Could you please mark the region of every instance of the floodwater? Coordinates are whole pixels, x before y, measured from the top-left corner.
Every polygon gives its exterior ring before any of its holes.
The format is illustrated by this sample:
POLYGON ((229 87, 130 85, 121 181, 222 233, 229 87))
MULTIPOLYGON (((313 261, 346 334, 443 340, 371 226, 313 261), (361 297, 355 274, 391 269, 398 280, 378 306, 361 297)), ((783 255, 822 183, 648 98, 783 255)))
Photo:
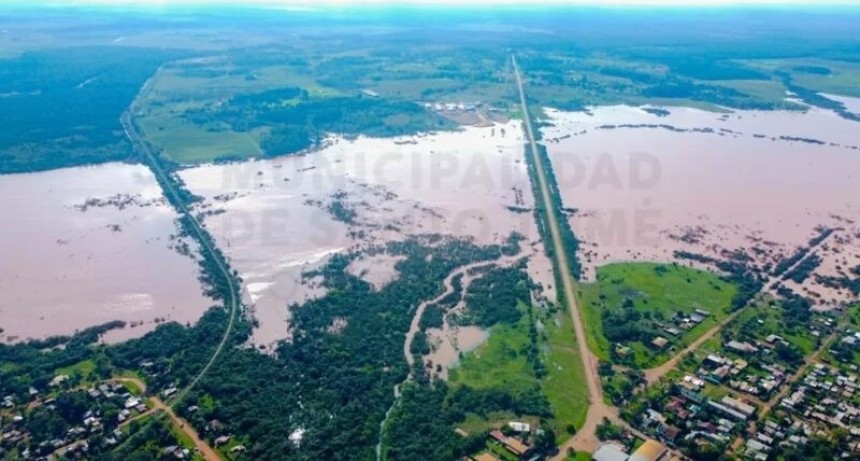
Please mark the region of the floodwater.
MULTIPOLYGON (((325 293, 318 283, 302 275, 322 265, 335 252, 357 251, 417 234, 436 233, 472 238, 476 243, 499 243, 515 230, 528 238, 524 244, 533 276, 551 291, 552 276, 541 246, 531 210, 533 202, 524 156, 523 127, 516 121, 489 127, 467 127, 459 131, 387 139, 331 137, 319 151, 273 159, 196 167, 180 173, 190 190, 206 199, 199 211, 208 213, 204 222, 243 279, 247 300, 253 300, 253 313, 260 324, 253 336, 254 343, 265 348, 289 336, 289 307, 325 293)), ((380 258, 377 265, 359 262, 355 272, 379 288, 394 277, 393 260, 380 258)))
POLYGON ((70 168, 38 173, 0 176, 0 255, 0 326, 3 330, 0 340, 7 342, 73 333, 77 330, 115 320, 128 321, 126 328, 109 332, 104 339, 111 342, 139 336, 154 328, 156 319, 183 323, 194 322, 214 302, 203 296, 196 261, 175 249, 184 245, 195 253, 193 242, 174 241, 176 214, 164 201, 154 177, 144 166, 113 163, 92 167, 70 168))
POLYGON ((843 103, 846 109, 853 114, 860 115, 860 98, 855 98, 824 93, 821 93, 821 95, 829 99, 843 103))
MULTIPOLYGON (((566 207, 572 208, 569 219, 577 235, 585 241, 580 255, 591 278, 596 266, 614 261, 637 260, 672 261, 675 249, 717 256, 726 250, 741 250, 763 265, 792 253, 817 234, 816 227, 847 228, 846 222, 858 222, 860 214, 860 124, 842 119, 830 112, 814 110, 805 113, 741 111, 723 114, 685 108, 667 108, 671 113, 663 118, 633 106, 596 107, 588 113, 568 113, 552 110, 547 111, 554 126, 542 130, 566 207), (672 127, 619 127, 619 125, 663 124, 672 127)), ((856 244, 847 251, 857 252, 856 244)))
POLYGON ((447 381, 448 375, 448 370, 454 367, 459 361, 461 354, 465 354, 475 349, 484 343, 489 338, 489 332, 475 326, 453 326, 446 321, 442 328, 432 328, 427 331, 429 341, 433 346, 433 351, 425 359, 425 364, 433 366, 433 375, 447 381))

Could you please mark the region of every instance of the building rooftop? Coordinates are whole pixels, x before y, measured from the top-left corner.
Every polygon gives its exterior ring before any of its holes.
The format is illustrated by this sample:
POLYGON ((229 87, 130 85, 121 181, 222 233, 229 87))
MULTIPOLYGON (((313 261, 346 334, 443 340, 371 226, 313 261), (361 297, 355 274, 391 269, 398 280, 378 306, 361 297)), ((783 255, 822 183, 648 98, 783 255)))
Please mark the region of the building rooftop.
POLYGON ((622 447, 614 443, 608 443, 599 447, 599 448, 592 456, 593 461, 627 461, 629 457, 628 453, 625 452, 622 447))
POLYGON ((649 439, 642 445, 629 457, 629 461, 658 461, 663 457, 668 450, 667 448, 655 440, 649 439))

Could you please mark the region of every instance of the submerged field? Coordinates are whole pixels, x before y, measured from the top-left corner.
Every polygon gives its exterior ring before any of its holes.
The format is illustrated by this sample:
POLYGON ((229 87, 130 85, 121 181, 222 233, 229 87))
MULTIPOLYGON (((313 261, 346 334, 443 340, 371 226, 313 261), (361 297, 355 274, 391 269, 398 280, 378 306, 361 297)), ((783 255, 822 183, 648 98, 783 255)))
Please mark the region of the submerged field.
MULTIPOLYGON (((529 273, 551 294, 553 282, 548 261, 543 253, 532 214, 528 211, 533 205, 527 172, 522 157, 522 132, 516 121, 485 128, 467 127, 459 131, 387 139, 361 138, 354 140, 332 137, 323 149, 305 155, 266 160, 202 166, 183 170, 180 174, 190 191, 205 198, 197 210, 243 279, 249 308, 259 323, 254 342, 267 346, 288 336, 289 307, 326 292, 319 278, 302 275, 324 264, 332 254, 364 250, 369 245, 399 240, 411 235, 436 233, 466 237, 483 244, 502 242, 514 231, 526 237, 523 256, 529 256, 529 273)), ((386 259, 367 258, 354 268, 357 275, 382 282, 397 278, 397 272, 386 259)))
MULTIPOLYGON (((825 231, 835 232, 823 249, 821 271, 834 276, 851 278, 845 270, 855 265, 856 252, 849 247, 855 238, 860 210, 855 200, 860 169, 860 139, 853 135, 858 125, 831 112, 815 109, 804 112, 768 112, 742 111, 719 113, 672 107, 598 107, 586 112, 569 113, 548 110, 550 126, 542 129, 572 227, 583 243, 579 255, 588 278, 593 280, 595 267, 615 261, 679 261, 679 251, 721 259, 746 260, 764 274, 776 270, 776 266, 825 231)), ((799 277, 801 290, 817 291, 816 302, 824 309, 856 296, 843 289, 837 293, 817 284, 817 277, 799 277)))
POLYGON ((3 263, 0 267, 0 341, 12 342, 55 335, 68 335, 85 328, 117 320, 128 322, 127 327, 107 333, 106 340, 117 341, 143 335, 161 322, 175 321, 183 324, 197 320, 212 301, 203 295, 195 254, 196 245, 185 238, 177 238, 176 213, 165 203, 160 189, 151 173, 145 167, 111 163, 95 167, 80 167, 33 174, 0 176, 0 209, 4 216, 16 217, 1 224, 3 263))

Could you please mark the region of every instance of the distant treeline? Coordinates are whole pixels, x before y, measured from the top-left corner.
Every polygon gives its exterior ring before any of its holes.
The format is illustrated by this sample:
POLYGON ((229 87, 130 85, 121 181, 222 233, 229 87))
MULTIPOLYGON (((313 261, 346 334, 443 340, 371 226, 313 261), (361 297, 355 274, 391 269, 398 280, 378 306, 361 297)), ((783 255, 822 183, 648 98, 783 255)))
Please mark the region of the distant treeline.
POLYGON ((0 134, 0 173, 11 173, 46 170, 63 167, 130 159, 132 153, 119 122, 121 114, 126 110, 145 82, 164 61, 182 56, 181 52, 142 48, 134 52, 116 47, 79 47, 29 52, 13 58, 0 60, 0 134))

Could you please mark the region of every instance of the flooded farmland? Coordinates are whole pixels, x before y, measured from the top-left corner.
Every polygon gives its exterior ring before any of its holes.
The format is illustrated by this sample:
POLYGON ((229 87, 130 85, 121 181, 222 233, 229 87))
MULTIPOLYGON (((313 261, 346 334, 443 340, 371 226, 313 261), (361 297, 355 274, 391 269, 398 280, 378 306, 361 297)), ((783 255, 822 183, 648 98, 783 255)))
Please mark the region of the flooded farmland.
MULTIPOLYGON (((551 267, 542 250, 532 212, 533 200, 525 162, 523 131, 518 121, 487 127, 467 127, 459 131, 387 139, 331 137, 320 151, 272 159, 219 165, 208 165, 185 170, 180 174, 190 190, 206 199, 198 211, 206 215, 204 222, 243 279, 246 298, 259 325, 254 332, 253 342, 264 347, 289 336, 289 307, 324 293, 319 280, 306 277, 307 272, 323 265, 333 253, 361 250, 416 234, 437 233, 470 238, 479 243, 499 243, 516 231, 528 238, 523 244, 532 277, 551 290, 552 282, 551 267)), ((384 255, 357 260, 349 270, 379 288, 396 277, 395 260, 384 255)))
POLYGON ((0 326, 3 330, 0 340, 7 342, 72 333, 78 330, 116 320, 128 322, 126 328, 109 331, 104 339, 112 342, 142 335, 161 321, 194 322, 213 302, 202 295, 197 264, 187 253, 194 251, 193 241, 175 240, 175 213, 164 201, 159 187, 149 170, 141 165, 108 164, 100 166, 62 169, 49 172, 0 176, 0 230, 4 238, 0 244, 0 326))
MULTIPOLYGON (((828 111, 715 113, 686 108, 646 109, 624 106, 594 108, 588 112, 569 113, 547 110, 552 126, 542 130, 574 232, 584 241, 580 256, 590 277, 595 267, 611 261, 636 260, 672 261, 676 250, 719 256, 737 249, 756 260, 763 268, 803 247, 823 229, 835 229, 833 239, 821 250, 823 261, 819 270, 828 273, 842 271, 856 263, 858 253, 857 236, 860 232, 860 124, 842 119, 828 111)), ((820 290, 819 302, 823 305, 832 304, 840 296, 815 285, 812 277, 800 290, 820 290)))

